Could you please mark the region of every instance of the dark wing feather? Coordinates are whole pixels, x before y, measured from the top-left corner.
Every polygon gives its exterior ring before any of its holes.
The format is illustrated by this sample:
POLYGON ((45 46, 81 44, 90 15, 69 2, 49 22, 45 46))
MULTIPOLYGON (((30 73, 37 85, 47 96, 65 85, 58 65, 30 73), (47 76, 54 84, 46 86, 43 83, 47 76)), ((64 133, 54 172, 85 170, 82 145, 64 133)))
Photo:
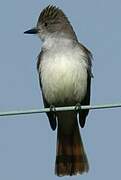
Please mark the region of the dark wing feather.
MULTIPOLYGON (((91 78, 89 74, 88 73, 87 84, 87 91, 85 97, 81 103, 81 105, 89 105, 90 103, 90 92, 91 82, 91 78)), ((81 110, 79 113, 79 118, 80 126, 83 128, 85 124, 86 118, 87 114, 88 116, 89 110, 90 109, 85 109, 87 110, 81 110)))
MULTIPOLYGON (((49 108, 50 106, 50 105, 46 100, 43 94, 42 86, 41 79, 41 72, 39 68, 39 64, 40 65, 43 53, 43 51, 41 51, 38 57, 37 65, 37 69, 39 74, 39 81, 42 92, 43 101, 44 105, 45 108, 49 108)), ((55 113, 51 112, 47 112, 46 114, 47 114, 50 124, 51 127, 53 131, 54 130, 56 129, 56 118, 55 113)))
MULTIPOLYGON (((92 68, 92 55, 90 51, 84 46, 81 44, 79 44, 80 47, 85 53, 84 59, 87 65, 87 76, 88 74, 87 79, 87 91, 85 96, 82 102, 81 101, 81 105, 89 105, 90 103, 90 99, 91 79, 93 76, 91 68, 92 68)), ((87 114, 88 116, 89 110, 90 109, 85 109, 87 110, 81 110, 79 114, 79 118, 80 126, 83 128, 85 124, 86 118, 87 114)))

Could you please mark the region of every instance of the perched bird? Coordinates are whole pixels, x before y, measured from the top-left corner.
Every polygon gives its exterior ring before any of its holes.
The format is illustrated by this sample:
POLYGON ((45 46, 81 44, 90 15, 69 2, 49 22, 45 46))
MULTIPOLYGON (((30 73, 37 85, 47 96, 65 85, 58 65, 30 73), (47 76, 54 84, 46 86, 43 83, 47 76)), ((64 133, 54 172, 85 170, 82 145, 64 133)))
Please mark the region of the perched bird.
MULTIPOLYGON (((40 14, 36 27, 24 32, 28 34, 37 34, 43 42, 42 46, 41 51, 38 56, 37 68, 39 76, 40 85, 42 92, 43 100, 45 108, 52 107, 69 106, 73 106, 78 104, 83 105, 90 105, 90 95, 91 77, 93 77, 91 68, 93 63, 91 62, 92 56, 91 52, 83 45, 79 42, 75 33, 68 19, 62 10, 55 6, 49 4, 40 14)), ((59 176, 70 175, 74 175, 81 174, 85 172, 88 172, 89 168, 87 157, 84 148, 82 140, 80 135, 76 111, 71 111, 55 112, 51 111, 46 113, 47 114, 52 130, 55 130, 57 126, 57 150, 55 166, 55 174, 59 176)), ((79 122, 81 127, 83 128, 85 124, 86 117, 88 114, 89 110, 79 110, 79 122)))

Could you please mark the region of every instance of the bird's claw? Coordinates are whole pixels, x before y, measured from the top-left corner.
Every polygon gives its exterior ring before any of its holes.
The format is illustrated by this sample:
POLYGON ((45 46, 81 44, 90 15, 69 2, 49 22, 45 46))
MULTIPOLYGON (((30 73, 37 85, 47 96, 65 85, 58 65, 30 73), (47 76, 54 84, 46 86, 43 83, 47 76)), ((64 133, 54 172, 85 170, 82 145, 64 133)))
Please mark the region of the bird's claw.
POLYGON ((56 109, 54 105, 50 105, 50 112, 51 112, 55 113, 56 111, 56 109))
POLYGON ((53 116, 54 119, 56 119, 56 109, 54 105, 50 105, 50 112, 53 116))
POLYGON ((80 112, 81 108, 81 104, 79 103, 78 102, 75 106, 75 112, 78 113, 80 112))

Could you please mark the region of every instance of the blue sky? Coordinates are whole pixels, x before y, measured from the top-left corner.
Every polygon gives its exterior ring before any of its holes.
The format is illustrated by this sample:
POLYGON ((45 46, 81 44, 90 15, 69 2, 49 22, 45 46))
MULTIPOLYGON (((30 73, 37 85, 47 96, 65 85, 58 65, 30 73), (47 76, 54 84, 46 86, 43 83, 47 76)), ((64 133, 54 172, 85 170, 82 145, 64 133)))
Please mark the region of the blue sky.
MULTIPOLYGON (((46 0, 36 0, 32 1, 26 0, 16 1, 14 0, 10 1, 5 0, 0 2, 0 59, 0 111, 21 110, 39 108, 43 107, 36 68, 37 56, 40 50, 41 44, 40 40, 37 37, 24 35, 23 32, 34 26, 42 9, 49 4, 53 4, 59 6, 65 12, 72 24, 80 41, 92 51, 94 56, 93 67, 94 78, 92 81, 92 89, 91 104, 99 104, 116 103, 121 102, 121 82, 120 78, 121 70, 121 25, 120 21, 121 15, 121 1, 117 0, 104 0, 100 1, 94 0, 89 1, 87 0, 67 1, 61 0, 52 1, 46 0)), ((3 180, 32 180, 49 179, 47 180, 59 179, 54 174, 54 167, 56 144, 56 132, 52 132, 45 114, 27 115, 8 117, 0 117, 0 179, 3 180)), ((85 128, 81 132, 87 153, 90 165, 90 173, 79 176, 70 177, 70 179, 78 180, 80 179, 87 180, 108 179, 112 180, 121 178, 121 154, 121 143, 120 139, 121 133, 121 109, 101 110, 96 110, 90 111, 85 128)), ((61 179, 66 179, 69 177, 65 177, 61 179)))

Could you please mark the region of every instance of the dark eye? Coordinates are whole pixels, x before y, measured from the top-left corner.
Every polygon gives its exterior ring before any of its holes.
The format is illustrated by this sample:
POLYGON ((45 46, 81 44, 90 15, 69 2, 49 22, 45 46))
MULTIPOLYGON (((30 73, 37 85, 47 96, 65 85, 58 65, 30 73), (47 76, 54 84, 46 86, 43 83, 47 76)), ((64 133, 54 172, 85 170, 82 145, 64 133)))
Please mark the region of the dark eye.
POLYGON ((47 23, 43 24, 45 25, 46 28, 48 24, 47 23))

